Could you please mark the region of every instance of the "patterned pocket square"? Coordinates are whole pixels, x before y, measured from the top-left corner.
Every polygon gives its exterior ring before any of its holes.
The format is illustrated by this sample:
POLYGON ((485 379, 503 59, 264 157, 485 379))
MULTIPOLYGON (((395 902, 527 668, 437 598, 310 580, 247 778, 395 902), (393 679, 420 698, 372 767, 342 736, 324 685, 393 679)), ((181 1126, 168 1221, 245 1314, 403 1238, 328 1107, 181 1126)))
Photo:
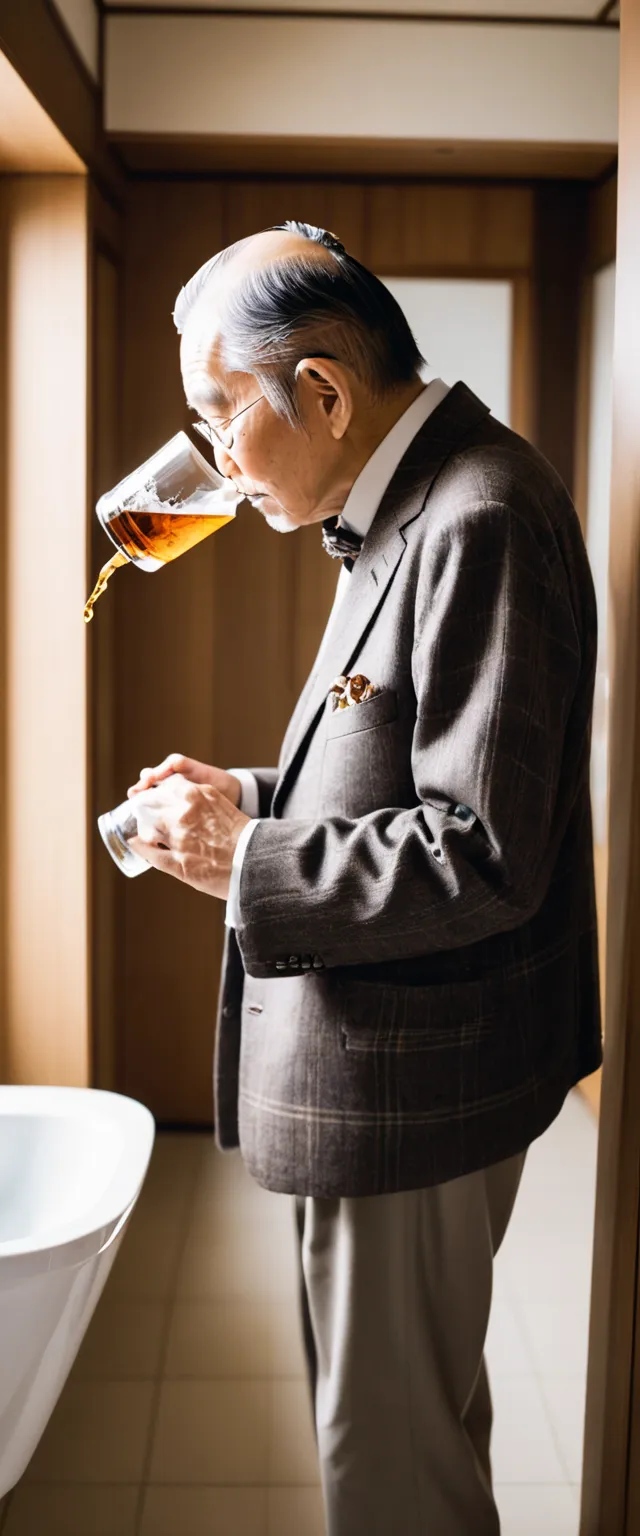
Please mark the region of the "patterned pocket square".
POLYGON ((331 700, 331 707, 333 711, 354 706, 366 701, 380 693, 380 688, 362 674, 356 674, 352 676, 340 676, 335 679, 328 696, 331 700))

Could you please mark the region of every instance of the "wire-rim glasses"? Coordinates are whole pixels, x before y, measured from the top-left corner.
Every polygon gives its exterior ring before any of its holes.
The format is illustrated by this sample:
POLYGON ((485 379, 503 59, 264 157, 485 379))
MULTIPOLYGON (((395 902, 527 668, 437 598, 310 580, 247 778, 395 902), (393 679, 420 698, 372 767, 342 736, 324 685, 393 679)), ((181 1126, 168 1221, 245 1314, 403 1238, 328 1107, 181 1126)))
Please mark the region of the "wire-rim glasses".
POLYGON ((215 448, 216 443, 227 450, 232 448, 234 439, 233 422, 263 398, 262 394, 239 411, 232 417, 224 419, 214 425, 199 419, 192 423, 194 430, 200 433, 209 443, 211 447, 215 448))

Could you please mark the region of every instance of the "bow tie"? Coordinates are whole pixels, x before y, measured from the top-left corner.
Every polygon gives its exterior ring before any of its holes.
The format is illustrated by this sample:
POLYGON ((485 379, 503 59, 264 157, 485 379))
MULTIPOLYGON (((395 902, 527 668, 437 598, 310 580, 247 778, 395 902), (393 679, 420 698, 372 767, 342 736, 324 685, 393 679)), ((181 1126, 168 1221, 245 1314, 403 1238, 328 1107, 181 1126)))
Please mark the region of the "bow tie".
POLYGON ((338 516, 333 516, 324 520, 322 524, 322 540, 325 551, 333 558, 340 558, 350 572, 364 542, 362 536, 343 527, 338 527, 338 516))

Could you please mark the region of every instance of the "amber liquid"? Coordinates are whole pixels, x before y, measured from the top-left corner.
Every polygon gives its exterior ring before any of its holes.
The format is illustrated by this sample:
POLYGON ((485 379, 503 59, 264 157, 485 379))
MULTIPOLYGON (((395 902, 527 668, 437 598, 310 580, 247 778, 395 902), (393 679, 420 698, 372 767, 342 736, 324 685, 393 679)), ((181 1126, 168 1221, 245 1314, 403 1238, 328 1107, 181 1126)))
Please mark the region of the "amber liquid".
POLYGON ((95 604, 104 591, 112 573, 128 561, 148 557, 167 564, 233 519, 233 514, 219 514, 166 512, 125 509, 109 520, 109 533, 121 548, 101 570, 95 587, 85 606, 84 613, 85 624, 91 621, 95 604))

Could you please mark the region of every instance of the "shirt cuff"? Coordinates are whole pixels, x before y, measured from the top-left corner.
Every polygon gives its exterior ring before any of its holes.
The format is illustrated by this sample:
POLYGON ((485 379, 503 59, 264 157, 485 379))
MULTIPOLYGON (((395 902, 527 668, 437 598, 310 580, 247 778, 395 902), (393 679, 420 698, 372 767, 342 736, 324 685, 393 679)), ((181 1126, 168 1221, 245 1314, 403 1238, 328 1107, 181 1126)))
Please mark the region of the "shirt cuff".
POLYGON ((241 796, 239 808, 243 813, 252 817, 257 817, 259 813, 259 792, 258 785, 255 775, 249 770, 240 768, 226 770, 239 780, 241 787, 241 796))
POLYGON ((235 848, 230 879, 229 891, 225 911, 225 925, 234 928, 238 926, 240 916, 239 909, 239 896, 241 871, 246 849, 252 835, 259 823, 258 818, 254 818, 246 824, 241 833, 235 848))

